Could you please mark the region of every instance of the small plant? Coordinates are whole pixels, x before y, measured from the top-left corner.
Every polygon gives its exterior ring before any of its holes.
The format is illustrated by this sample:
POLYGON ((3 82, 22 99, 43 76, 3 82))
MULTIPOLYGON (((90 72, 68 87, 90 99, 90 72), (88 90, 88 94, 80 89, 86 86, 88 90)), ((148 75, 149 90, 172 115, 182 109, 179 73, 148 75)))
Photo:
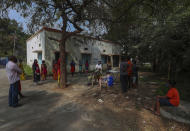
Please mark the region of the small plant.
POLYGON ((28 76, 32 76, 33 74, 32 68, 29 66, 25 64, 23 66, 25 75, 28 76))

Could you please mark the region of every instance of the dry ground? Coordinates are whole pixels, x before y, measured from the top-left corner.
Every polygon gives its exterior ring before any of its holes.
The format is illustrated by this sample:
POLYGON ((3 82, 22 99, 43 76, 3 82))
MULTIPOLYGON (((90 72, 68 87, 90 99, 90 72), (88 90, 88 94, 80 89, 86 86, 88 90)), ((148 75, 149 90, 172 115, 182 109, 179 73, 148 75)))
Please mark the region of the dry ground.
MULTIPOLYGON (((27 80, 22 82, 22 86, 23 94, 27 96, 27 97, 19 101, 23 106, 16 108, 12 108, 8 107, 8 90, 9 86, 5 75, 5 71, 1 68, 0 73, 0 130, 5 131, 78 131, 142 131, 161 131, 169 130, 176 131, 186 131, 190 130, 189 125, 186 125, 160 117, 153 115, 150 111, 143 109, 144 105, 148 106, 152 103, 152 99, 156 90, 156 85, 145 82, 140 82, 140 85, 138 89, 131 89, 125 96, 121 94, 119 84, 108 90, 104 90, 100 93, 97 87, 93 87, 87 86, 87 77, 84 75, 78 75, 73 78, 69 77, 69 81, 74 84, 65 89, 58 89, 56 86, 56 82, 50 79, 48 81, 44 82, 37 86, 33 85, 32 80, 27 80)), ((141 73, 144 76, 153 74, 147 73, 141 73)))

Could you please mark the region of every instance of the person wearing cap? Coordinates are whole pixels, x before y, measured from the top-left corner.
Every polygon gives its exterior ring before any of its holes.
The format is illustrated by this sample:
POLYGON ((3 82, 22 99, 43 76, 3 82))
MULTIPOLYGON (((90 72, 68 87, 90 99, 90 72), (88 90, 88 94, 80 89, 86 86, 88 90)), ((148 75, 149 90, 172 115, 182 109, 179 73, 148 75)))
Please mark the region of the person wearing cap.
POLYGON ((177 107, 179 105, 180 99, 179 93, 177 89, 174 87, 176 83, 175 81, 169 81, 169 89, 166 95, 164 96, 157 96, 156 101, 156 103, 154 103, 152 108, 151 110, 155 112, 156 115, 160 115, 160 106, 170 106, 177 107))

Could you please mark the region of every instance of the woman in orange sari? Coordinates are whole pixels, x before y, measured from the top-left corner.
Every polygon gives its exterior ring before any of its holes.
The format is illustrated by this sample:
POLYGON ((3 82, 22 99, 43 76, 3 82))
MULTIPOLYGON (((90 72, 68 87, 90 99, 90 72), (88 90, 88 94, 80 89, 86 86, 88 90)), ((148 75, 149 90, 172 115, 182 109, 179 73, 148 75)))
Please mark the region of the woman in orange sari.
POLYGON ((57 75, 58 71, 57 73, 58 68, 58 64, 54 61, 53 62, 53 70, 52 68, 53 75, 53 79, 56 80, 58 79, 58 73, 57 75))

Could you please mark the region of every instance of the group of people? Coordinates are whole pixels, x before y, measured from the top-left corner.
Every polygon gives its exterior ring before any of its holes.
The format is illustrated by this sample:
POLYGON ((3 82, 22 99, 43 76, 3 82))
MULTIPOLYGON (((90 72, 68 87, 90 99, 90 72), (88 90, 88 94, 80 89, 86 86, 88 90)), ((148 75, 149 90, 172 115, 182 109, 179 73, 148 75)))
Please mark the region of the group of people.
MULTIPOLYGON (((12 56, 8 58, 10 59, 6 65, 6 71, 8 79, 10 84, 9 95, 9 106, 12 107, 16 107, 20 106, 18 103, 18 97, 19 95, 21 99, 24 97, 21 92, 21 84, 20 80, 24 80, 25 78, 24 71, 22 63, 22 60, 19 60, 19 66, 18 63, 16 56, 12 56)), ((138 68, 134 59, 132 62, 130 58, 121 58, 122 62, 120 64, 120 76, 121 88, 123 93, 127 92, 131 87, 137 87, 138 81, 138 68)), ((156 101, 153 105, 151 109, 150 110, 155 112, 155 114, 160 115, 160 106, 178 106, 179 104, 180 99, 178 90, 175 87, 175 81, 169 81, 168 84, 169 89, 167 94, 164 96, 158 96, 156 97, 156 101)), ((112 87, 114 82, 114 78, 108 71, 105 77, 102 77, 102 66, 101 61, 98 61, 98 63, 95 67, 95 71, 98 82, 99 82, 100 88, 101 88, 103 84, 106 87, 112 87)), ((42 80, 46 80, 47 74, 47 67, 45 61, 42 61, 41 67, 41 71, 40 69, 37 60, 34 60, 34 62, 32 66, 34 79, 34 83, 40 81, 40 76, 42 80)), ((59 80, 60 78, 60 60, 56 63, 54 63, 53 74, 53 78, 59 80)), ((72 60, 70 64, 72 76, 74 75, 75 69, 75 62, 72 60)), ((85 66, 86 66, 86 70, 88 70, 88 61, 85 66)), ((79 66, 81 66, 80 63, 79 66)))
MULTIPOLYGON (((53 78, 54 80, 58 80, 58 84, 59 83, 60 77, 60 59, 57 60, 59 61, 55 61, 54 59, 53 64, 53 69, 52 70, 53 74, 53 78)), ((75 70, 76 64, 74 60, 72 60, 70 64, 70 71, 72 76, 74 76, 75 72, 75 70)), ((79 73, 82 73, 83 71, 83 64, 81 60, 79 60, 79 73)), ((89 68, 89 64, 87 59, 84 66, 85 66, 85 72, 88 73, 89 68)))
POLYGON ((39 67, 37 59, 35 59, 32 66, 33 74, 33 80, 36 84, 37 83, 41 80, 46 80, 47 76, 47 66, 44 60, 43 60, 41 65, 41 69, 40 71, 40 67, 39 67))
POLYGON ((138 85, 138 68, 136 64, 136 61, 135 60, 131 61, 130 57, 127 58, 123 57, 121 58, 120 69, 120 79, 122 91, 124 93, 126 92, 132 87, 136 88, 138 85))

